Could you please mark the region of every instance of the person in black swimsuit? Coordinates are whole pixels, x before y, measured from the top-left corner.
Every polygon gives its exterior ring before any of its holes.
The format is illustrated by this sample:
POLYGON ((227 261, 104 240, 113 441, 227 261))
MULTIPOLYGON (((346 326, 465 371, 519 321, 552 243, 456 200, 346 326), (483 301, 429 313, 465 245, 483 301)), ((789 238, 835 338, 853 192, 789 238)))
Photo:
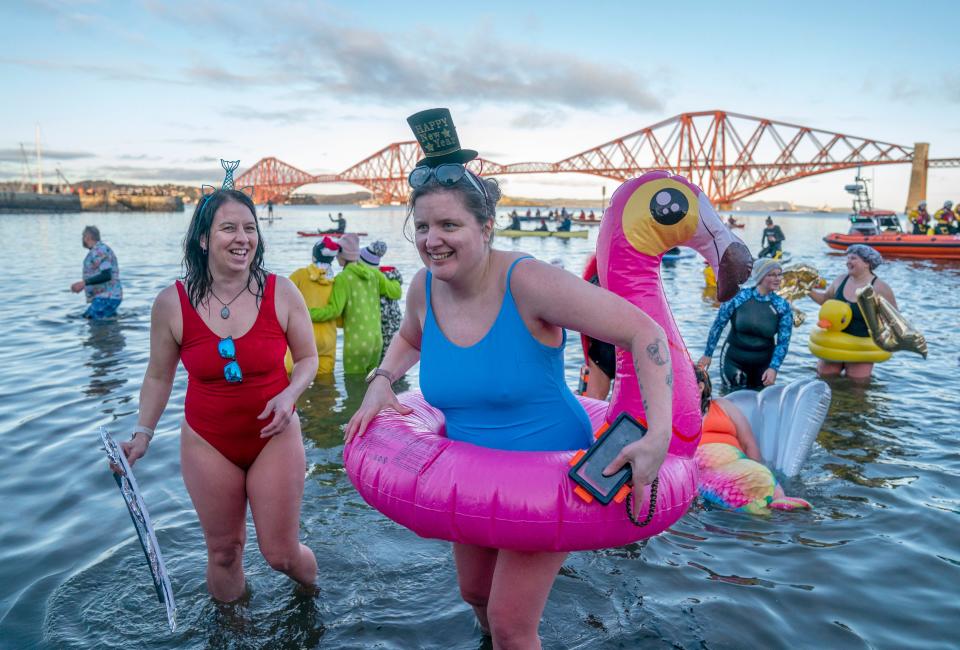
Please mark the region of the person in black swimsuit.
MULTIPOLYGON (((856 244, 849 247, 846 252, 847 274, 834 280, 825 291, 811 290, 810 298, 822 305, 828 298, 850 303, 852 314, 851 322, 843 331, 849 335, 869 338, 870 334, 856 299, 858 290, 869 285, 873 286, 876 292, 896 307, 897 303, 892 290, 888 284, 876 276, 874 271, 884 261, 879 252, 866 244, 856 244)), ((869 380, 872 373, 873 363, 863 362, 834 362, 818 360, 818 374, 822 377, 836 377, 845 372, 848 378, 858 380, 869 380)))
MULTIPOLYGON (((606 399, 610 389, 611 384, 616 372, 616 363, 615 346, 609 343, 589 337, 585 337, 587 342, 587 366, 589 370, 589 377, 583 395, 597 399, 606 399)), ((598 275, 594 274, 588 281, 594 285, 600 286, 598 275)))

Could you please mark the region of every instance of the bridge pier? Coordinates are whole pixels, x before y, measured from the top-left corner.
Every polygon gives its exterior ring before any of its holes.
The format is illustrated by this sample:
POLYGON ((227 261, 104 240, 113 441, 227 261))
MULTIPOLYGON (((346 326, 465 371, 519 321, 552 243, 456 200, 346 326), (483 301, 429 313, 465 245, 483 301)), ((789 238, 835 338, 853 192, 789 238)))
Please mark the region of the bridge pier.
POLYGON ((929 164, 929 143, 915 143, 913 155, 911 174, 905 211, 915 208, 921 200, 925 200, 927 191, 927 176, 929 164))

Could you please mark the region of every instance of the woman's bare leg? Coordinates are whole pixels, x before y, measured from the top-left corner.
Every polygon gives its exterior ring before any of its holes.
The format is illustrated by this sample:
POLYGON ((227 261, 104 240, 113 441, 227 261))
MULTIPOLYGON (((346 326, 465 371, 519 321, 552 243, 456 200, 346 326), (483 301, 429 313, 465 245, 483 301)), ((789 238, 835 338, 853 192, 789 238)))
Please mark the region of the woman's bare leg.
POLYGON ((299 542, 300 518, 305 475, 305 454, 298 420, 294 419, 283 432, 273 437, 267 444, 247 472, 246 487, 261 552, 270 566, 305 586, 314 587, 317 574, 317 563, 313 551, 299 542))
POLYGON ((870 380, 872 373, 873 363, 846 363, 846 374, 848 378, 861 382, 866 382, 870 380))
POLYGON ((820 359, 822 360, 818 360, 817 369, 818 375, 821 377, 839 377, 843 370, 844 364, 840 363, 830 362, 820 359))
POLYGON ((473 607, 479 625, 484 634, 490 634, 490 625, 488 619, 487 610, 493 578, 499 551, 493 548, 454 543, 453 552, 461 595, 464 601, 473 607))
POLYGON ((181 463, 183 479, 200 520, 207 546, 207 586, 212 597, 218 601, 231 602, 241 597, 246 589, 242 564, 245 535, 246 506, 245 473, 184 423, 181 435, 181 463))
POLYGON ((568 553, 526 552, 499 550, 487 610, 494 646, 499 650, 521 649, 526 650, 541 648, 538 629, 543 610, 555 579, 568 553))

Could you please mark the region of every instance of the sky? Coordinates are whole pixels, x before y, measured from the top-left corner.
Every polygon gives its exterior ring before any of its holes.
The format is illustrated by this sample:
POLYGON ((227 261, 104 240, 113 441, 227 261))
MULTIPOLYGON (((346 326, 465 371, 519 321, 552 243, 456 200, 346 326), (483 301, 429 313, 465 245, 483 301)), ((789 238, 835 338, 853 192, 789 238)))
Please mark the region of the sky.
MULTIPOLYGON (((595 1, 585 3, 484 1, 451 3, 158 0, 115 2, 92 0, 6 0, 0 7, 0 76, 7 101, 0 103, 0 181, 22 177, 21 143, 32 151, 38 124, 46 177, 59 168, 69 180, 103 178, 121 182, 211 184, 222 178, 218 158, 241 159, 241 170, 268 155, 315 174, 340 172, 393 142, 413 139, 404 118, 420 109, 449 106, 463 144, 495 162, 556 161, 682 113, 718 109, 903 145, 929 141, 931 158, 960 158, 960 75, 954 33, 960 26, 960 2, 847 2, 686 2, 681 5, 595 1)), ((598 198, 604 185, 609 196, 617 182, 582 174, 505 176, 505 193, 516 196, 598 198)), ((812 205, 849 205, 843 186, 854 179, 852 171, 839 171, 768 189, 749 198, 812 205)), ((865 168, 877 206, 902 210, 906 197, 910 165, 865 168)), ((960 168, 929 170, 927 200, 934 206, 960 198, 960 168)), ((361 189, 349 184, 314 185, 302 190, 327 194, 361 189)))

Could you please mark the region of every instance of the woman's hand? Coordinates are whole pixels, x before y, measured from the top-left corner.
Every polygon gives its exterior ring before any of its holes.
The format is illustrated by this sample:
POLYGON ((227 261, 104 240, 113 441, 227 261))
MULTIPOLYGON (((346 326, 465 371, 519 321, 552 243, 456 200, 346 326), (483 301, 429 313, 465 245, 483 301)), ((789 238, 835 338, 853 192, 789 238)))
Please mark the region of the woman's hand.
MULTIPOLYGON (((130 441, 121 442, 119 446, 125 456, 130 467, 132 468, 136 461, 145 455, 150 442, 149 438, 144 433, 136 433, 130 441)), ((122 468, 111 464, 111 470, 117 474, 123 474, 122 468)))
POLYGON ((397 398, 388 379, 378 375, 370 383, 360 406, 349 421, 345 430, 344 440, 346 445, 356 436, 363 436, 371 420, 384 409, 388 407, 403 415, 407 415, 413 412, 412 408, 402 405, 397 398))
POLYGON ((276 396, 268 401, 263 412, 257 418, 261 420, 266 419, 272 411, 275 415, 269 424, 261 430, 260 438, 265 438, 273 436, 280 433, 285 430, 294 414, 295 398, 288 390, 284 390, 276 396))
POLYGON ((705 370, 709 368, 713 358, 705 355, 698 360, 697 365, 700 369, 705 370))
POLYGON ((81 280, 80 281, 74 282, 71 286, 71 290, 74 294, 84 290, 85 286, 85 281, 81 280))
POLYGON ((604 469, 603 474, 609 476, 616 472, 629 462, 631 470, 631 483, 638 488, 652 483, 667 454, 671 437, 670 432, 655 432, 651 430, 642 438, 623 447, 619 453, 608 466, 604 469))
POLYGON ((770 386, 774 384, 776 380, 777 374, 777 370, 771 368, 767 368, 763 373, 761 379, 764 386, 770 386))

